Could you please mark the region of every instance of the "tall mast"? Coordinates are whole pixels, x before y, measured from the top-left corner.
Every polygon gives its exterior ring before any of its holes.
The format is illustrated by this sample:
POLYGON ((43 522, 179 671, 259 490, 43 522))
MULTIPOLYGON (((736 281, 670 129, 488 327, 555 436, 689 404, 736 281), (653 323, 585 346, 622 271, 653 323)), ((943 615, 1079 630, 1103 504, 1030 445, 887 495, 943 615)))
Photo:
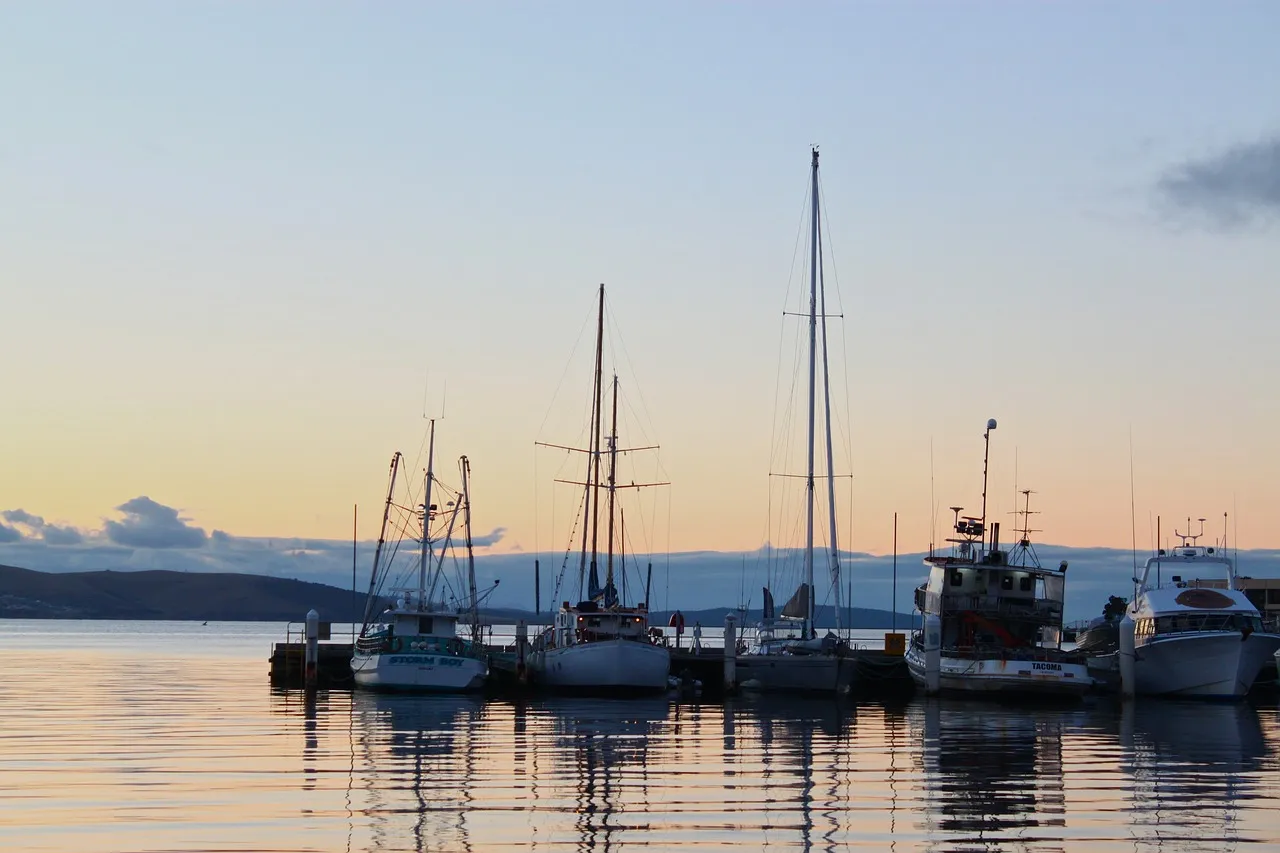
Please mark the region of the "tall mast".
POLYGON ((384 513, 378 541, 375 550, 371 574, 369 591, 366 602, 362 631, 368 627, 372 614, 377 588, 378 569, 380 564, 380 559, 386 538, 386 532, 393 500, 398 464, 402 456, 398 451, 393 454, 390 467, 387 495, 384 507, 384 513))
POLYGON ((986 526, 986 512, 987 496, 989 449, 990 432, 997 428, 997 423, 995 419, 989 419, 984 432, 984 457, 981 522, 982 530, 982 534, 985 538, 986 526))
POLYGON ((822 269, 821 234, 819 229, 819 248, 817 255, 819 270, 819 282, 822 348, 823 383, 825 418, 830 543, 831 550, 829 571, 834 590, 835 606, 835 625, 838 630, 841 626, 841 596, 839 550, 836 521, 835 478, 834 469, 828 358, 828 343, 825 301, 825 280, 822 269))
POLYGON ((429 526, 431 515, 431 499, 433 476, 434 433, 435 419, 431 419, 429 430, 429 443, 427 467, 425 477, 422 528, 422 537, 420 550, 418 594, 419 607, 425 607, 426 575, 430 559, 429 526))
POLYGON ((588 440, 587 449, 588 461, 583 512, 582 538, 579 573, 579 597, 584 599, 583 592, 587 562, 588 536, 590 528, 592 536, 591 569, 595 572, 595 546, 594 531, 592 523, 595 493, 593 486, 598 481, 592 474, 598 475, 598 435, 600 416, 600 375, 602 360, 603 314, 604 285, 600 284, 599 300, 593 396, 591 419, 591 433, 588 440))
POLYGON ((611 433, 608 440, 609 461, 608 482, 608 512, 606 590, 613 584, 614 524, 614 518, 616 487, 617 435, 617 411, 618 379, 615 373, 612 384, 612 414, 611 433))
POLYGON ((471 524, 471 511, 469 493, 469 461, 465 455, 461 457, 465 541, 467 554, 468 568, 468 579, 472 637, 472 641, 478 641, 480 636, 477 596, 471 524))
POLYGON ((598 587, 599 582, 597 564, 599 521, 599 500, 602 417, 602 356, 604 297, 604 285, 600 284, 599 299, 594 386, 593 421, 593 436, 591 448, 592 474, 588 480, 591 497, 591 552, 590 571, 591 587, 598 587))
POLYGON ((813 631, 815 606, 813 560, 815 485, 814 481, 815 449, 816 343, 817 330, 818 242, 819 227, 818 151, 815 147, 812 151, 811 170, 811 216, 809 327, 809 377, 807 475, 806 501, 807 505, 805 566, 808 589, 807 616, 807 630, 813 631))

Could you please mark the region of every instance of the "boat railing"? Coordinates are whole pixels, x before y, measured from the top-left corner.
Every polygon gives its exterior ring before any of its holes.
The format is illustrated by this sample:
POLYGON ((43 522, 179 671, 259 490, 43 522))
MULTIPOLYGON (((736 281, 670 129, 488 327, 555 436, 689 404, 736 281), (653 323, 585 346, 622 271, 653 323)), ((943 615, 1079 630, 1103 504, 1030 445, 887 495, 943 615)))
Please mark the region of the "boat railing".
MULTIPOLYGON (((360 632, 359 626, 351 623, 333 623, 321 621, 319 625, 319 640, 329 642, 341 642, 354 643, 360 632)), ((286 624, 286 643, 306 643, 306 621, 291 621, 286 624)))
POLYGON ((966 610, 980 615, 988 614, 1058 621, 1062 615, 1062 603, 1051 599, 1019 599, 988 595, 949 595, 944 601, 949 610, 966 610))

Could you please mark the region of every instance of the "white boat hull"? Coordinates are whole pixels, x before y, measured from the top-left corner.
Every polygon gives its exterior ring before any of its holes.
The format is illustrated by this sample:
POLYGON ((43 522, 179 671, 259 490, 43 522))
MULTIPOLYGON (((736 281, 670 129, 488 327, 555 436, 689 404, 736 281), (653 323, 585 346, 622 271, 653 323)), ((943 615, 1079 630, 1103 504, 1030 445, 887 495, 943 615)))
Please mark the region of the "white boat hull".
POLYGON ((476 691, 483 688, 488 672, 487 662, 481 659, 454 655, 412 652, 400 653, 355 654, 352 661, 353 676, 357 686, 365 689, 455 693, 476 691))
POLYGON ((1175 634, 1163 636, 1137 647, 1134 668, 1136 691, 1139 695, 1161 695, 1195 697, 1242 697, 1249 691, 1264 666, 1280 646, 1280 636, 1269 634, 1254 634, 1243 638, 1238 631, 1175 634))
POLYGON ((609 639, 582 643, 535 652, 530 657, 530 670, 536 682, 551 689, 577 691, 630 692, 654 692, 667 690, 671 656, 665 647, 633 640, 609 639))
MULTIPOLYGON (((989 694, 1011 694, 1055 696, 1081 696, 1092 687, 1093 681, 1086 664, 1055 661, 983 659, 949 657, 944 649, 941 655, 939 689, 943 693, 976 695, 989 694)), ((921 647, 913 642, 907 652, 906 661, 912 680, 920 687, 926 687, 925 655, 921 647)))
POLYGON ((738 686, 744 691, 765 693, 786 692, 848 694, 852 689, 856 664, 852 658, 844 658, 833 655, 745 654, 736 658, 735 667, 738 686))

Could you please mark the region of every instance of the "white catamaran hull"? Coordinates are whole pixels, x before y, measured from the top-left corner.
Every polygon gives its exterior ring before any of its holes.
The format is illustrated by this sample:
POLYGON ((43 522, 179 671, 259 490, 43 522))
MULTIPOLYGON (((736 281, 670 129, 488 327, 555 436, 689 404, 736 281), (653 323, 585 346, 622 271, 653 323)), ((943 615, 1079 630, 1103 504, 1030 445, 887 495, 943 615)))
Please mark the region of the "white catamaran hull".
POLYGON ((789 692, 846 694, 851 691, 854 679, 855 663, 853 659, 832 655, 746 654, 737 658, 735 666, 738 684, 744 690, 754 692, 789 692))
POLYGON ((428 692, 466 692, 480 690, 484 685, 488 670, 486 661, 475 658, 431 653, 380 653, 368 655, 358 654, 353 658, 352 667, 355 683, 361 688, 391 690, 406 690, 428 692))
POLYGON ((1137 648, 1134 669, 1137 693, 1143 695, 1169 695, 1203 697, 1242 697, 1249 691, 1263 667, 1280 646, 1280 636, 1269 634, 1254 634, 1243 638, 1238 631, 1177 634, 1158 638, 1137 648))
POLYGON ((584 691, 656 692, 667 689, 671 655, 666 648, 639 641, 611 639, 580 643, 536 652, 531 658, 531 669, 536 680, 548 688, 584 691))
MULTIPOLYGON (((1052 696, 1081 696, 1093 686, 1093 680, 1086 665, 1054 661, 982 659, 948 657, 944 650, 940 662, 939 688, 943 693, 964 694, 1018 693, 1052 696)), ((920 687, 927 687, 924 649, 913 642, 905 657, 912 680, 920 687)))

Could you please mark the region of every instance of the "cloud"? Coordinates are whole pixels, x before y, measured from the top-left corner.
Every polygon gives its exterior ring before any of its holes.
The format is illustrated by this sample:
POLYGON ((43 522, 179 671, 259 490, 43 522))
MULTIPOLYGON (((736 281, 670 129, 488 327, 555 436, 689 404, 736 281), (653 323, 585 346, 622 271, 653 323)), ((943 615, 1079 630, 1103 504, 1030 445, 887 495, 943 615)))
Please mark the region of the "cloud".
POLYGON ((1156 183, 1157 196, 1171 212, 1203 219, 1220 228, 1236 229, 1255 224, 1262 225, 1280 221, 1280 134, 1254 142, 1237 145, 1208 157, 1187 160, 1165 170, 1156 183))
POLYGON ((22 524, 35 529, 39 529, 45 526, 45 522, 43 518, 32 514, 22 509, 16 509, 14 510, 7 510, 0 514, 6 521, 16 524, 22 524))
POLYGON ((474 547, 489 547, 498 543, 504 536, 506 532, 506 527, 499 527, 487 534, 472 537, 472 543, 474 547))
POLYGON ((119 545, 137 548, 168 549, 201 548, 206 542, 208 537, 203 529, 189 525, 188 520, 181 517, 178 510, 158 503, 145 496, 139 496, 115 508, 126 516, 123 521, 105 520, 104 531, 108 540, 119 545))
POLYGON ((8 543, 19 542, 24 538, 21 532, 0 522, 0 543, 8 543))
POLYGON ((84 534, 74 527, 53 525, 46 522, 44 518, 21 509, 3 511, 0 516, 11 523, 27 528, 33 536, 50 545, 59 546, 79 545, 84 539, 84 534))

